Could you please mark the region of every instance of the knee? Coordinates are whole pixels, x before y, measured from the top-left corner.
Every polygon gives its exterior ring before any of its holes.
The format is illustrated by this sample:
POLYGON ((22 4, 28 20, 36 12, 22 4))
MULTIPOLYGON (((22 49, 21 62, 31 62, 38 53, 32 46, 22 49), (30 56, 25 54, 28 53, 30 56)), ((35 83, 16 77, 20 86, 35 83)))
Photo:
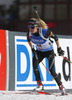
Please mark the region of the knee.
POLYGON ((56 79, 62 80, 61 79, 61 75, 62 74, 58 73, 55 78, 56 79))

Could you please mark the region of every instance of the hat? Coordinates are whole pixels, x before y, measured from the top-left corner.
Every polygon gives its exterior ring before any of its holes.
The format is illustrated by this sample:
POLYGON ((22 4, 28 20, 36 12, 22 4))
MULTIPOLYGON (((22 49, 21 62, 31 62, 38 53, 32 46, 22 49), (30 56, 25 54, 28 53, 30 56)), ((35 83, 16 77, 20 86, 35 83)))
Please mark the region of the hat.
POLYGON ((31 25, 37 27, 38 25, 38 21, 32 20, 30 20, 28 24, 29 25, 31 25))

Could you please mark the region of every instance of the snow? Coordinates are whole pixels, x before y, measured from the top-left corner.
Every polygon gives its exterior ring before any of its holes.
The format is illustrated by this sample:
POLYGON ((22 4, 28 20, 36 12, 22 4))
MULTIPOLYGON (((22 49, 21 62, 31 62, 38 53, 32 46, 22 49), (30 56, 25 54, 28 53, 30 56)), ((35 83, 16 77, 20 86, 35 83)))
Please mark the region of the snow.
POLYGON ((50 95, 38 94, 40 95, 36 94, 28 94, 28 92, 24 91, 0 91, 0 100, 72 100, 72 94, 68 93, 70 94, 63 96, 50 95))

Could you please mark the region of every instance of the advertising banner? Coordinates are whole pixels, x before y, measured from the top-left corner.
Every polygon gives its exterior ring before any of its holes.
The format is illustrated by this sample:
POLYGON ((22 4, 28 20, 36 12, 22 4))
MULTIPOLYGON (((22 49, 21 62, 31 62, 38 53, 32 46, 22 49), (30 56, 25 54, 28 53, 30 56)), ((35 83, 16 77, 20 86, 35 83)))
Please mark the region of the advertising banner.
POLYGON ((0 30, 0 90, 5 90, 6 80, 6 41, 5 34, 5 30, 0 30))
MULTIPOLYGON (((15 90, 30 90, 34 89, 37 85, 36 80, 35 82, 35 77, 33 71, 32 61, 33 55, 30 47, 27 41, 27 38, 24 36, 15 36, 15 90)), ((71 74, 72 76, 72 71, 71 67, 72 67, 71 63, 67 62, 64 58, 63 60, 63 57, 58 56, 57 53, 57 48, 55 42, 54 45, 54 50, 57 56, 56 55, 55 62, 55 69, 57 73, 61 73, 61 77, 62 75, 61 79, 66 89, 72 89, 71 83, 72 85, 72 79, 71 74)), ((41 62, 38 67, 39 67, 40 74, 43 85, 44 85, 44 89, 58 89, 58 87, 56 83, 49 74, 46 70, 44 66, 43 66, 41 62)), ((65 39, 61 38, 59 39, 60 43, 60 44, 62 48, 65 52, 65 56, 70 60, 72 61, 71 57, 72 55, 72 48, 71 43, 72 45, 72 39, 65 39)), ((43 62, 48 69, 48 62, 46 58, 43 61, 43 62)))

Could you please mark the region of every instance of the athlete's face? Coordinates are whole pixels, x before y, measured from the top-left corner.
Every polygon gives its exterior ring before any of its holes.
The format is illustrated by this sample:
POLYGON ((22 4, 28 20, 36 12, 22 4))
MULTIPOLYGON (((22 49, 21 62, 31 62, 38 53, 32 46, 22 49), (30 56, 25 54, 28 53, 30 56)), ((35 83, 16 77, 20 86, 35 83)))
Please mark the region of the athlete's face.
POLYGON ((28 26, 30 32, 32 33, 36 33, 38 28, 39 27, 35 27, 31 25, 28 26))

